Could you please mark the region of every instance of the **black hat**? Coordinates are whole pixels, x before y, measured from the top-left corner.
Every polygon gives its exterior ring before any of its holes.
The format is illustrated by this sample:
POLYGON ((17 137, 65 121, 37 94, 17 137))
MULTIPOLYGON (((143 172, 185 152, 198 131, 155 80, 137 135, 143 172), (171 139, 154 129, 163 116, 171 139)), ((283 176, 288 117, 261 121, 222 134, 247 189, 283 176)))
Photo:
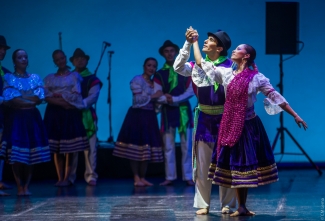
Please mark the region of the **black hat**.
POLYGON ((71 63, 73 63, 73 59, 76 58, 81 57, 85 57, 88 61, 90 57, 87 55, 85 53, 82 49, 78 48, 76 49, 75 50, 72 57, 69 58, 71 59, 69 59, 71 63))
POLYGON ((163 50, 167 47, 174 47, 177 53, 179 51, 179 47, 175 44, 170 41, 171 40, 166 40, 163 45, 159 48, 159 51, 160 55, 164 56, 163 55, 163 50))
POLYGON ((230 38, 226 32, 222 31, 218 31, 213 33, 211 32, 207 32, 208 36, 212 36, 216 38, 217 38, 218 42, 221 43, 222 47, 224 47, 224 50, 227 51, 228 51, 228 50, 231 46, 231 42, 230 38))
POLYGON ((7 50, 11 48, 11 47, 7 45, 6 40, 4 36, 0 35, 0 46, 4 46, 6 49, 7 50))

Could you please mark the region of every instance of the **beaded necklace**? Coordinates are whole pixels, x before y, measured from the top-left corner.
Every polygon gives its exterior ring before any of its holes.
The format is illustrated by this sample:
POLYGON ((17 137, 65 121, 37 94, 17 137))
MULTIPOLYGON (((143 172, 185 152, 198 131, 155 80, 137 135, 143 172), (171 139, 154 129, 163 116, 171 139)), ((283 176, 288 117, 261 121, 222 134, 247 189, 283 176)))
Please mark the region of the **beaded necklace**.
POLYGON ((67 69, 63 71, 58 70, 56 74, 58 76, 65 76, 69 74, 71 72, 67 69))

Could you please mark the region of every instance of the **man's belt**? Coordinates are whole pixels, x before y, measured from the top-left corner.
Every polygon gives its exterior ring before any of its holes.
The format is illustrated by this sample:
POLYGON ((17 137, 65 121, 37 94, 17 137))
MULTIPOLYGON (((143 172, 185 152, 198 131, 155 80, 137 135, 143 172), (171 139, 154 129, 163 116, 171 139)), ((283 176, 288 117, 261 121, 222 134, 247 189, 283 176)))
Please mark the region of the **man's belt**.
POLYGON ((197 108, 204 113, 210 115, 218 115, 222 114, 224 110, 224 106, 222 105, 218 105, 212 106, 208 105, 198 104, 198 107, 197 108))

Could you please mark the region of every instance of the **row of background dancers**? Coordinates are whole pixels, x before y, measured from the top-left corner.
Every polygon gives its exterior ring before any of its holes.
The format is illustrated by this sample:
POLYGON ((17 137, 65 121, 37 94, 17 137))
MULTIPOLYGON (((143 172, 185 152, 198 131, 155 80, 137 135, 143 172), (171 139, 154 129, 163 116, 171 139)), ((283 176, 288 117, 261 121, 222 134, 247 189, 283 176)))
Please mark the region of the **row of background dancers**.
MULTIPOLYGON (((51 160, 50 152, 54 155, 54 160, 58 181, 55 185, 59 187, 71 185, 75 182, 78 159, 78 152, 83 151, 85 155, 85 164, 86 168, 84 176, 87 183, 92 186, 96 185, 98 175, 96 173, 96 143, 97 119, 96 114, 92 106, 97 102, 102 84, 100 80, 87 69, 89 57, 78 47, 69 61, 75 66, 72 72, 67 64, 67 58, 62 50, 55 50, 52 55, 53 62, 58 68, 57 72, 46 76, 43 81, 37 74, 27 72, 28 62, 27 52, 22 49, 15 50, 12 55, 12 60, 14 64, 14 72, 11 73, 8 69, 1 67, 1 110, 0 114, 1 140, 0 157, 2 158, 0 179, 3 189, 11 187, 2 182, 2 174, 4 160, 11 165, 18 191, 16 195, 21 196, 31 195, 29 185, 32 175, 33 165, 51 160), (44 118, 43 120, 36 106, 47 101, 44 118)), ((4 36, 0 36, 0 61, 4 59, 6 52, 10 49, 4 36)), ((8 194, 0 190, 0 195, 8 195, 8 194)))

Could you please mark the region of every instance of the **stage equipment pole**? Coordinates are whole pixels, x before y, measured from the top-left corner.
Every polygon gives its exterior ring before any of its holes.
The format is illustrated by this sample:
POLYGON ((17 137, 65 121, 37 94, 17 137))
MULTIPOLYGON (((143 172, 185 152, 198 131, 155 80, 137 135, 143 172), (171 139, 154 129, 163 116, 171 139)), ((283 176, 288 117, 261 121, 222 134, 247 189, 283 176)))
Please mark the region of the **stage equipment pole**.
MULTIPOLYGON (((305 155, 305 156, 321 176, 322 172, 319 167, 315 164, 302 147, 293 136, 285 126, 284 128, 283 113, 282 111, 280 114, 280 126, 281 127, 277 128, 277 133, 273 142, 272 147, 273 152, 274 150, 278 139, 280 136, 280 153, 274 153, 274 155, 285 155, 283 154, 292 155, 305 155), (296 153, 285 153, 285 152, 284 132, 286 132, 299 149, 301 150, 302 154, 296 153)), ((281 95, 283 95, 283 75, 284 77, 283 68, 283 56, 284 55, 280 54, 280 65, 279 63, 280 71, 280 81, 278 85, 279 89, 281 95)))
POLYGON ((59 37, 59 49, 62 50, 63 50, 62 47, 62 36, 61 38, 62 32, 60 32, 58 33, 59 37))
POLYGON ((108 84, 108 97, 107 102, 109 106, 108 116, 109 122, 109 137, 107 141, 110 143, 113 143, 114 141, 113 136, 112 123, 112 119, 111 112, 112 106, 111 89, 111 64, 112 56, 114 53, 114 51, 108 51, 109 57, 109 63, 108 61, 109 66, 108 71, 108 78, 107 76, 108 84))

